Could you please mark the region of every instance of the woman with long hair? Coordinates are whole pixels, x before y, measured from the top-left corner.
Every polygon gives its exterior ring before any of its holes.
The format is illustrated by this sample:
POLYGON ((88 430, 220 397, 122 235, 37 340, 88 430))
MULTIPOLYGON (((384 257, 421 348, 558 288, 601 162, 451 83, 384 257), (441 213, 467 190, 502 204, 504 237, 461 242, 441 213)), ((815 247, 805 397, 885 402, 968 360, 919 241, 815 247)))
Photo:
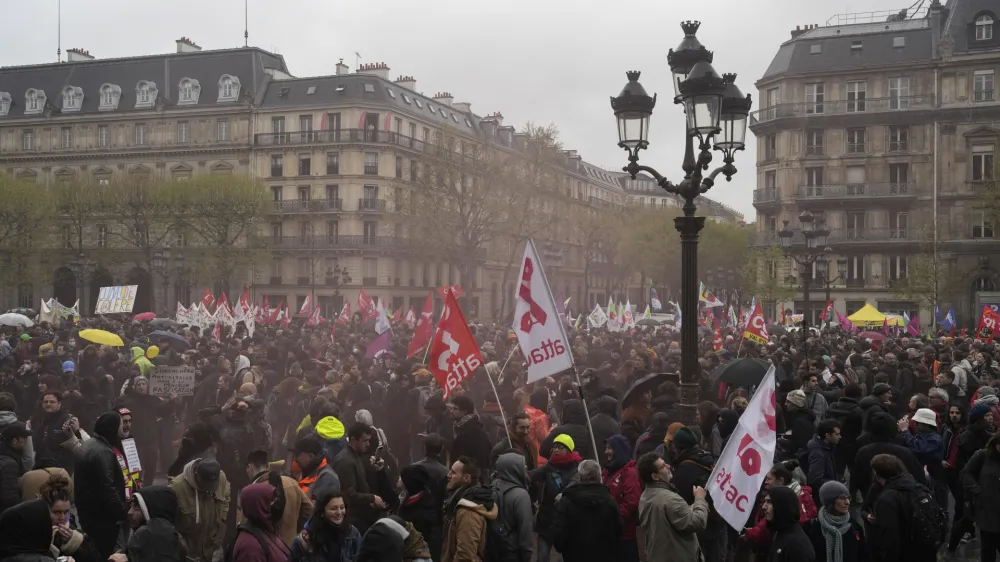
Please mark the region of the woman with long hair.
POLYGON ((313 513, 302 531, 294 541, 291 550, 290 562, 354 562, 358 556, 361 544, 361 536, 357 528, 346 522, 346 505, 344 496, 338 491, 325 493, 318 498, 313 513))
POLYGON ((71 522, 71 510, 73 499, 73 486, 69 479, 57 473, 50 476, 48 481, 41 486, 38 496, 48 507, 52 528, 52 547, 58 550, 60 556, 71 556, 77 562, 103 562, 96 545, 90 537, 81 531, 75 529, 71 522))

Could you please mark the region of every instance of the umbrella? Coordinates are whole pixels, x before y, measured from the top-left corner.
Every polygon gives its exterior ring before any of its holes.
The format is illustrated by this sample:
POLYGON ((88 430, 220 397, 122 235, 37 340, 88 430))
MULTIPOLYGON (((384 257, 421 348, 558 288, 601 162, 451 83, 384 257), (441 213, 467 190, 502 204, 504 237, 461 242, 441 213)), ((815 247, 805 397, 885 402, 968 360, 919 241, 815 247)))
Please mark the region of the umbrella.
POLYGON ((190 348, 190 344, 187 339, 180 335, 172 332, 160 331, 154 331, 148 335, 152 339, 158 339, 159 341, 168 340, 172 344, 180 345, 184 349, 190 348))
POLYGON ((865 331, 867 332, 862 332, 857 336, 862 339, 869 339, 877 342, 881 342, 889 337, 884 334, 879 332, 869 331, 865 331))
POLYGON ((784 326, 776 324, 770 324, 766 326, 769 335, 782 335, 787 333, 787 329, 784 326))
POLYGON ((638 326, 659 326, 660 323, 650 318, 648 318, 639 320, 636 324, 638 326))
POLYGON ((148 321, 152 320, 157 317, 154 312, 146 312, 135 315, 132 320, 143 321, 148 321))
POLYGON ((23 314, 13 313, 7 313, 0 315, 0 325, 11 326, 18 326, 31 327, 34 325, 33 321, 23 314))
POLYGON ((104 330, 94 329, 87 329, 79 332, 79 336, 83 339, 98 344, 119 347, 123 347, 124 343, 118 335, 104 330))
POLYGON ((621 401, 622 407, 627 407, 630 403, 630 401, 643 393, 656 387, 665 382, 671 381, 679 382, 679 376, 673 373, 653 373, 645 376, 634 382, 626 392, 621 401))
POLYGON ((759 385, 765 376, 771 364, 764 360, 748 357, 724 364, 717 368, 712 374, 712 381, 725 382, 730 385, 735 386, 749 387, 759 385))
POLYGON ((182 326, 182 324, 174 320, 167 318, 154 318, 150 323, 151 325, 161 327, 176 328, 182 326))
POLYGON ((19 308, 14 308, 6 312, 12 313, 21 314, 30 318, 36 317, 37 313, 34 309, 21 307, 17 307, 19 308))

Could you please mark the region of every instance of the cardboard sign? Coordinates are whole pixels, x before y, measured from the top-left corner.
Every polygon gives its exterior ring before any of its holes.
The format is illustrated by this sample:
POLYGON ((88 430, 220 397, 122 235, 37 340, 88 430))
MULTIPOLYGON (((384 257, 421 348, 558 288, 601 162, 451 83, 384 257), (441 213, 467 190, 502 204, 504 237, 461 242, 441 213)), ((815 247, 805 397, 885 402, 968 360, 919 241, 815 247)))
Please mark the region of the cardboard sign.
POLYGON ((140 472, 142 469, 134 438, 127 438, 122 440, 122 451, 125 456, 130 472, 140 472))
POLYGON ((195 368, 192 366, 181 366, 175 367, 157 366, 151 375, 149 380, 150 388, 150 394, 157 396, 168 396, 171 394, 175 394, 179 396, 188 396, 193 395, 195 383, 195 368))
POLYGON ((130 313, 133 309, 137 291, 137 285, 132 285, 128 286, 119 286, 101 287, 95 309, 95 313, 100 314, 130 313))

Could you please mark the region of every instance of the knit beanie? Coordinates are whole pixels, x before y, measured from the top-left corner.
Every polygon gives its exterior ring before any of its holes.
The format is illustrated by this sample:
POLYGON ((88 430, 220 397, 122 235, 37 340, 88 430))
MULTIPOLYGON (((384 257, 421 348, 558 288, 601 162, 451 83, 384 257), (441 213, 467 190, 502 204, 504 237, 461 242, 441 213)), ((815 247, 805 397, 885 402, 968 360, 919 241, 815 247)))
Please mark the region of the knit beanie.
POLYGON ((969 419, 969 423, 974 423, 984 418, 986 414, 991 413, 990 406, 984 403, 973 405, 973 407, 969 411, 968 417, 969 419))
POLYGON ((672 440, 676 447, 681 450, 686 450, 699 444, 699 439, 691 429, 687 427, 679 428, 674 435, 672 440))
POLYGON ((836 481, 828 481, 822 485, 819 492, 819 496, 822 506, 826 507, 829 509, 840 496, 849 496, 849 489, 843 484, 836 481))

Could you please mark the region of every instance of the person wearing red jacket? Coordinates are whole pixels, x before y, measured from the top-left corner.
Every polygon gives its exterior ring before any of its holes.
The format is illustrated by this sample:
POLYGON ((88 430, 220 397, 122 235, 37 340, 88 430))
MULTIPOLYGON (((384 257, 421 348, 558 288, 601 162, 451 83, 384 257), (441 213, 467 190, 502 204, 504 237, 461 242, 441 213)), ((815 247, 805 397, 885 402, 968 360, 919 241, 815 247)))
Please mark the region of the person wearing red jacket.
POLYGON ((623 528, 619 543, 619 554, 617 558, 618 562, 636 562, 640 561, 636 530, 639 521, 638 508, 642 490, 635 462, 631 457, 631 447, 627 438, 621 435, 614 435, 606 439, 605 454, 608 462, 602 473, 602 481, 609 488, 612 497, 618 505, 623 524, 623 528))
MULTIPOLYGON (((804 524, 817 516, 817 508, 814 501, 811 487, 799 484, 793 476, 793 471, 799 466, 796 460, 791 460, 775 464, 766 476, 764 491, 768 488, 775 486, 782 486, 791 488, 798 497, 800 505, 800 514, 799 523, 804 524)), ((771 530, 766 526, 767 522, 762 509, 758 508, 753 518, 753 525, 745 529, 741 539, 751 547, 768 547, 771 537, 771 530)))

